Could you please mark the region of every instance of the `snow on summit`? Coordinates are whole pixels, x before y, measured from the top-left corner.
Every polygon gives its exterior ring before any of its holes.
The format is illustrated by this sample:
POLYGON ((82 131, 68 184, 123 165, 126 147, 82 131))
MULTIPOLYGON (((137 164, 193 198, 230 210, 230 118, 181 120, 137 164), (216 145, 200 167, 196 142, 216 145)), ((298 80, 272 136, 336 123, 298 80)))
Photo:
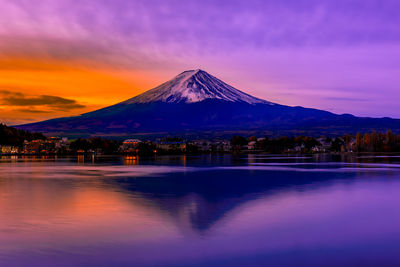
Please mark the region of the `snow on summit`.
POLYGON ((190 103, 199 102, 208 99, 217 99, 232 102, 245 102, 251 104, 271 104, 273 103, 254 97, 239 90, 227 84, 215 77, 202 70, 186 70, 174 78, 162 84, 157 87, 124 102, 124 104, 139 103, 161 102, 172 103, 190 103))

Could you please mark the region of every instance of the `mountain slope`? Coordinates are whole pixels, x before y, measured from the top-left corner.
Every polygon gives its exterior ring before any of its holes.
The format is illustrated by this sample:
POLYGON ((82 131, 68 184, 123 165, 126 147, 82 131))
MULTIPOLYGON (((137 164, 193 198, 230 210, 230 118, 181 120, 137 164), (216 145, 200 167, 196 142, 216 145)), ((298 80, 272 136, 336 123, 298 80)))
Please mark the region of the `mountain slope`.
POLYGON ((144 136, 183 135, 190 137, 195 137, 228 135, 238 131, 261 134, 300 134, 317 135, 321 134, 336 135, 374 129, 384 131, 389 128, 395 131, 400 131, 400 120, 390 119, 361 118, 350 115, 338 115, 325 111, 300 107, 291 107, 277 104, 256 98, 232 87, 211 75, 201 70, 190 70, 182 73, 171 80, 147 92, 115 105, 74 117, 55 119, 42 122, 18 126, 19 128, 44 132, 50 134, 79 136, 92 135, 127 136, 134 134, 144 136))
POLYGON ((268 104, 269 102, 254 97, 236 89, 204 71, 198 69, 186 71, 178 75, 173 79, 159 86, 140 95, 123 102, 125 104, 158 102, 173 103, 193 103, 203 101, 207 99, 215 99, 233 102, 244 102, 250 104, 256 104, 261 103, 268 104))

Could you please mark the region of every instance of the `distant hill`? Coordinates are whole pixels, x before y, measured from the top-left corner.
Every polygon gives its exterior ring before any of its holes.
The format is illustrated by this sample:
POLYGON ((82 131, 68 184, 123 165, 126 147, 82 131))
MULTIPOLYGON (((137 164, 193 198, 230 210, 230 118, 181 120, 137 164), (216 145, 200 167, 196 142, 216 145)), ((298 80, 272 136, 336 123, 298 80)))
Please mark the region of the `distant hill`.
POLYGON ((372 130, 383 131, 391 129, 395 132, 400 132, 400 120, 388 118, 371 118, 357 117, 348 114, 340 115, 321 110, 281 105, 257 98, 236 89, 204 71, 200 70, 190 70, 182 73, 171 80, 157 87, 142 94, 112 106, 73 117, 54 119, 41 122, 17 126, 22 129, 60 135, 79 136, 95 135, 100 136, 128 136, 132 135, 152 137, 170 135, 177 135, 195 138, 200 137, 228 136, 233 133, 281 135, 338 135, 372 130))
POLYGON ((23 130, 14 128, 13 127, 9 127, 3 124, 0 124, 0 145, 8 145, 19 146, 23 144, 24 140, 29 140, 44 139, 46 138, 43 134, 39 133, 32 133, 28 131, 23 130))

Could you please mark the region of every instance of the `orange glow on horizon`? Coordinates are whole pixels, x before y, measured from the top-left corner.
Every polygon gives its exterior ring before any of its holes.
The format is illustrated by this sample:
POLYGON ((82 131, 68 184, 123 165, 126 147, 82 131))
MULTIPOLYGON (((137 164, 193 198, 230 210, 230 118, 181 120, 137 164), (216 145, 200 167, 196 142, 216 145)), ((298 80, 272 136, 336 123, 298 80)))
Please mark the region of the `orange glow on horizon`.
POLYGON ((5 91, 15 93, 20 93, 25 96, 34 97, 45 95, 55 96, 73 100, 86 107, 64 111, 58 110, 51 110, 45 106, 26 107, 9 105, 0 102, 0 114, 1 122, 12 123, 24 123, 58 117, 77 115, 120 102, 135 96, 157 85, 159 79, 155 78, 153 73, 140 70, 114 69, 109 66, 97 66, 91 67, 83 62, 77 62, 31 59, 26 59, 19 57, 14 58, 0 58, 0 91, 5 91), (30 112, 25 109, 37 109, 39 112, 30 112))

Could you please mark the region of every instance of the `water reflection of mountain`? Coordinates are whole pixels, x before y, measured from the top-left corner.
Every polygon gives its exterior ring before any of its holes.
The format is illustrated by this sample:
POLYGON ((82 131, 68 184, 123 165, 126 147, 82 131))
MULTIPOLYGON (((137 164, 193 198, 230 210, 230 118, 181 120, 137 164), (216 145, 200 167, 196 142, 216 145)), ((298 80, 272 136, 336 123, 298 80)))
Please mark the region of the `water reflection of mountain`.
POLYGON ((157 208, 168 213, 182 225, 187 225, 196 230, 202 232, 208 229, 228 212, 248 201, 264 197, 274 197, 274 195, 288 191, 308 191, 331 185, 341 180, 345 182, 353 182, 358 173, 352 172, 344 173, 326 172, 296 172, 232 170, 213 170, 207 171, 180 173, 170 173, 160 177, 124 178, 120 178, 103 181, 107 183, 111 183, 120 190, 133 196, 139 195, 157 208))

